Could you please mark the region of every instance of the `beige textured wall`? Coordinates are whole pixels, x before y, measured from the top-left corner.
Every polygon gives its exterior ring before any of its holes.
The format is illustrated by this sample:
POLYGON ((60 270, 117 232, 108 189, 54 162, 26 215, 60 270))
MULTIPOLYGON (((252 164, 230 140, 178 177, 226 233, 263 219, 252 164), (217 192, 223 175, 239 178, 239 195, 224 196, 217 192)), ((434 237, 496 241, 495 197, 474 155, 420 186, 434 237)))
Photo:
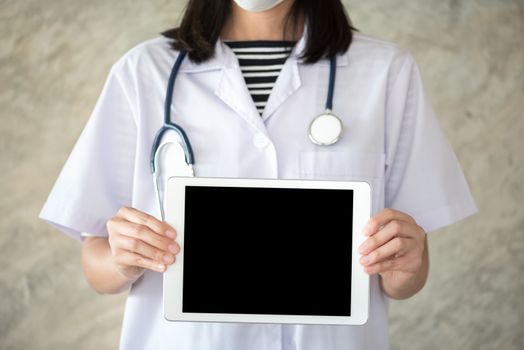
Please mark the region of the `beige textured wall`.
MULTIPOLYGON (((481 211, 478 216, 430 235, 431 275, 426 289, 410 300, 391 303, 391 337, 393 349, 524 349, 524 214, 522 208, 524 197, 522 182, 524 178, 524 0, 376 0, 372 1, 347 1, 353 21, 361 31, 395 42, 411 51, 421 66, 426 87, 443 126, 462 163, 481 211)), ((99 296, 90 290, 83 279, 79 259, 79 244, 57 233, 35 217, 93 107, 109 68, 126 50, 175 23, 185 2, 161 0, 139 1, 20 0, 16 1, 0 0, 0 189, 0 349, 107 349, 117 347, 124 296, 99 296)))

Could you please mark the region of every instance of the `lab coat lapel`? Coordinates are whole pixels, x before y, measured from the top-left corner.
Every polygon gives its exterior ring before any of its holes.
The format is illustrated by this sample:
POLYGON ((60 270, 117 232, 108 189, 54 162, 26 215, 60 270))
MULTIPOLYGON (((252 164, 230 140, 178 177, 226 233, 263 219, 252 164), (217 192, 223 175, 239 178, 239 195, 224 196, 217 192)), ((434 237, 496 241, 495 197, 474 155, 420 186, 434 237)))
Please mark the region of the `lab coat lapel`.
POLYGON ((219 98, 241 117, 253 126, 253 127, 266 134, 266 129, 262 121, 247 87, 236 57, 232 50, 223 43, 222 41, 218 40, 216 48, 216 55, 221 56, 232 64, 224 66, 221 77, 214 92, 219 98))
MULTIPOLYGON (((301 38, 297 43, 282 69, 271 92, 262 116, 262 120, 266 121, 289 97, 301 87, 300 65, 305 64, 303 59, 300 57, 306 45, 307 39, 307 27, 305 24, 304 28, 304 32, 301 38)), ((337 58, 337 67, 345 66, 348 64, 346 55, 339 56, 337 58)), ((326 65, 329 67, 329 59, 324 59, 319 61, 319 65, 326 65)))
POLYGON ((271 116, 280 105, 286 101, 301 85, 301 81, 299 73, 297 58, 291 55, 286 61, 280 73, 270 94, 269 98, 262 114, 262 120, 264 121, 271 116))
POLYGON ((284 103, 301 85, 301 81, 298 66, 301 62, 300 55, 305 47, 307 36, 307 26, 304 26, 304 31, 302 36, 293 49, 290 55, 286 61, 279 75, 271 92, 263 113, 262 118, 264 121, 272 115, 280 105, 284 103))
POLYGON ((215 94, 226 104, 241 117, 251 124, 251 125, 262 131, 266 128, 265 127, 250 95, 239 67, 232 67, 223 69, 222 75, 215 91, 215 94))
POLYGON ((220 77, 214 87, 212 87, 214 94, 226 104, 234 112, 240 117, 247 121, 250 125, 266 135, 267 133, 266 129, 255 106, 247 87, 236 57, 233 51, 219 39, 215 45, 215 53, 212 58, 202 63, 195 63, 189 60, 186 61, 180 71, 188 73, 205 73, 211 71, 221 70, 220 77))

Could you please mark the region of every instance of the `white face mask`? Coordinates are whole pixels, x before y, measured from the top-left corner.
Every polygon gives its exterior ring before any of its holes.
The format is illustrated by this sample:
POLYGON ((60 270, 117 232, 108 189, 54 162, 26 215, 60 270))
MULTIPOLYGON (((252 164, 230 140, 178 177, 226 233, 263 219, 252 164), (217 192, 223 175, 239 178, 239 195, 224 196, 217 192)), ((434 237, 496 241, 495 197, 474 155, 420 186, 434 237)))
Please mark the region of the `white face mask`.
POLYGON ((245 10, 251 12, 262 12, 270 9, 281 3, 284 0, 234 0, 236 4, 245 10))

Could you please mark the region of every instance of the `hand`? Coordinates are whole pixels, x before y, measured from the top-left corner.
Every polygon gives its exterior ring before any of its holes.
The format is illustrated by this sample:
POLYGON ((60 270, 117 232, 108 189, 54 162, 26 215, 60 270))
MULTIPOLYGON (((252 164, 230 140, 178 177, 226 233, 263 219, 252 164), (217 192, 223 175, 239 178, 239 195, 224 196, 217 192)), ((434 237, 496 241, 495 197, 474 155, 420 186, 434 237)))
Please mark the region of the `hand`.
POLYGON ((180 251, 180 247, 175 241, 176 235, 176 231, 166 223, 158 220, 152 216, 133 208, 122 207, 116 215, 107 222, 107 229, 109 233, 108 239, 111 251, 112 259, 119 272, 133 282, 143 274, 145 269, 148 269, 159 272, 165 272, 166 266, 174 263, 176 254, 180 251))
POLYGON ((380 274, 382 278, 382 286, 387 288, 390 294, 399 295, 399 298, 406 295, 412 295, 421 288, 425 282, 427 274, 427 260, 426 235, 423 229, 417 224, 413 218, 406 214, 392 209, 385 209, 370 219, 363 232, 368 237, 359 249, 362 256, 360 260, 367 274, 380 274))

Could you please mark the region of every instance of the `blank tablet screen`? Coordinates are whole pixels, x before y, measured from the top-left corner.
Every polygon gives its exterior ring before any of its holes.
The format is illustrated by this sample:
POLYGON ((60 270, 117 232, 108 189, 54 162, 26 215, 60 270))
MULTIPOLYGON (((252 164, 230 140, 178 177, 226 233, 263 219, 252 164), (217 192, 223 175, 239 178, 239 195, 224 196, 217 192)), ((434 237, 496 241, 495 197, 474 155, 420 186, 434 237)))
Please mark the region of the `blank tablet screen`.
POLYGON ((212 187, 186 186, 185 206, 183 289, 182 312, 189 313, 261 314, 286 315, 345 316, 351 316, 351 270, 353 190, 315 189, 212 187))

